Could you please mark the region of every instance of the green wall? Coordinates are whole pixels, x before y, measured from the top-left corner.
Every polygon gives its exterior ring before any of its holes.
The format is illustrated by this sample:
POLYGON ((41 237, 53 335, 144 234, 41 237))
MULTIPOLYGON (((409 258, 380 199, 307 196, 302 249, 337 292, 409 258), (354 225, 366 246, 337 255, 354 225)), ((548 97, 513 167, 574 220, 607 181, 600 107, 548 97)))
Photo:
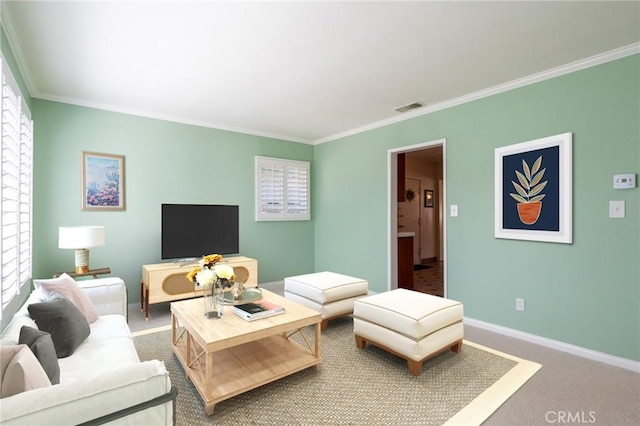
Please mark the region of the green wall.
POLYGON ((634 360, 640 360, 640 219, 639 190, 613 190, 612 175, 620 173, 638 173, 640 162, 640 55, 626 58, 472 102, 317 146, 315 150, 314 198, 316 207, 315 252, 317 270, 338 270, 367 278, 373 291, 387 290, 387 158, 389 149, 446 138, 446 172, 447 204, 459 204, 460 217, 447 219, 447 259, 448 297, 462 301, 468 317, 634 360), (494 239, 494 148, 536 139, 565 132, 573 132, 573 241, 572 245, 498 239, 494 239), (608 200, 625 200, 626 219, 608 219, 608 200), (526 312, 515 311, 515 297, 525 298, 526 312))
POLYGON ((258 155, 312 161, 313 146, 207 128, 180 124, 54 102, 33 99, 33 113, 35 125, 34 176, 34 277, 50 277, 52 272, 73 269, 74 251, 57 249, 58 226, 105 225, 106 246, 91 248, 91 267, 111 267, 112 275, 122 277, 128 285, 130 302, 138 300, 142 264, 160 262, 160 224, 162 203, 231 204, 240 205, 240 254, 259 259, 259 281, 264 283, 311 271, 314 267, 313 239, 314 233, 313 222, 255 222, 254 217, 254 157, 258 155), (81 155, 82 151, 98 152, 125 156, 125 179, 126 211, 81 211, 81 155))
MULTIPOLYGON (((20 73, 12 50, 9 45, 5 29, 3 24, 0 28, 0 49, 3 59, 9 67, 13 76, 15 79, 29 108, 31 108, 31 97, 29 96, 27 88, 24 82, 22 74, 20 73)), ((0 9, 0 17, 2 17, 1 13, 0 9)))
MULTIPOLYGON (((367 278, 373 291, 387 290, 387 150, 443 138, 447 139, 447 202, 460 206, 460 217, 447 219, 447 261, 448 296, 463 302, 468 317, 634 360, 640 362, 640 190, 612 190, 612 174, 638 172, 640 161, 640 59, 637 55, 314 147, 285 141, 185 125, 28 98, 35 124, 34 223, 34 277, 44 277, 73 266, 73 253, 57 248, 57 226, 100 224, 107 228, 107 245, 92 249, 92 267, 109 266, 127 282, 131 301, 137 301, 142 264, 160 261, 160 203, 171 202, 240 204, 241 215, 241 253, 258 259, 260 283, 310 271, 331 270, 367 278), (495 148, 566 132, 573 132, 573 245, 494 239, 493 234, 493 161, 495 148), (253 168, 255 154, 312 161, 312 222, 254 222, 253 168), (126 156, 126 210, 122 212, 97 212, 80 210, 80 151, 95 151, 126 156), (608 200, 626 201, 626 219, 608 219, 608 200), (515 297, 526 299, 526 312, 515 312, 515 297)), ((4 42, 0 46, 20 85, 25 88, 10 50, 4 42)))

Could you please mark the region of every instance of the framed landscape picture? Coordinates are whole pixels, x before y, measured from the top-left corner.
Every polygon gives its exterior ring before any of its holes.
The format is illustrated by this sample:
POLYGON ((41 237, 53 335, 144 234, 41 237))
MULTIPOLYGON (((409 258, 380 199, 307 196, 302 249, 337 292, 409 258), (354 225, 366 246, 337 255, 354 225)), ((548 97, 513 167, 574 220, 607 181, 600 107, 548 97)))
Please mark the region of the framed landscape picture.
POLYGON ((125 210, 124 176, 124 156, 89 152, 82 152, 82 210, 125 210))
POLYGON ((495 149, 495 237, 500 238, 563 243, 572 244, 572 133, 565 133, 557 135, 495 149))

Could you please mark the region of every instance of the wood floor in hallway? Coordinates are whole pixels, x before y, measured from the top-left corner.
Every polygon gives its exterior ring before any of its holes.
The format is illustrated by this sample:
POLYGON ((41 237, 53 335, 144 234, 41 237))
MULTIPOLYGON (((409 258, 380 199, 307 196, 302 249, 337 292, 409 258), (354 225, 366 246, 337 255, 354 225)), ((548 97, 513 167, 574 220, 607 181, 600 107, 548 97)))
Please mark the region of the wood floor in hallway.
POLYGON ((424 269, 414 270, 414 285, 413 289, 417 291, 442 297, 444 297, 444 293, 443 262, 431 262, 423 264, 428 268, 424 269))

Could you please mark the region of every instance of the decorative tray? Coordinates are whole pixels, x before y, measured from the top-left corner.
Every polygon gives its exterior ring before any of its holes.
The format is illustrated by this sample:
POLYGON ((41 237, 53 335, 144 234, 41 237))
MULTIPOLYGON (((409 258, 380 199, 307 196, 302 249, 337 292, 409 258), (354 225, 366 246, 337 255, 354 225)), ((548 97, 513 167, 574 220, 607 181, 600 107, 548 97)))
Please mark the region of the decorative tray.
POLYGON ((233 299, 232 292, 225 292, 223 301, 225 305, 236 305, 253 302, 262 298, 262 293, 260 288, 254 287, 250 287, 245 289, 244 293, 237 299, 233 299))

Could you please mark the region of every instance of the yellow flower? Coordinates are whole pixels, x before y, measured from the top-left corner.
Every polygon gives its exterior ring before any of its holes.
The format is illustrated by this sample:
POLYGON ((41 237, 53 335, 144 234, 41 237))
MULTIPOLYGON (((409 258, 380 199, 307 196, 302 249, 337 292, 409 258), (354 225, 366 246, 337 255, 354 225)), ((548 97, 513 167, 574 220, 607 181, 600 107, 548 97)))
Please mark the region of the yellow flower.
POLYGON ((186 276, 190 281, 194 282, 198 287, 212 284, 217 278, 233 281, 235 278, 233 267, 226 265, 222 265, 216 264, 224 258, 219 254, 209 254, 200 259, 197 266, 194 267, 186 276))
POLYGON ((199 272, 203 269, 201 267, 197 266, 196 266, 186 275, 187 279, 188 279, 192 282, 195 282, 195 278, 198 272, 199 272))
POLYGON ((222 260, 222 256, 219 254, 211 254, 204 256, 200 261, 200 266, 209 266, 209 267, 222 260))

